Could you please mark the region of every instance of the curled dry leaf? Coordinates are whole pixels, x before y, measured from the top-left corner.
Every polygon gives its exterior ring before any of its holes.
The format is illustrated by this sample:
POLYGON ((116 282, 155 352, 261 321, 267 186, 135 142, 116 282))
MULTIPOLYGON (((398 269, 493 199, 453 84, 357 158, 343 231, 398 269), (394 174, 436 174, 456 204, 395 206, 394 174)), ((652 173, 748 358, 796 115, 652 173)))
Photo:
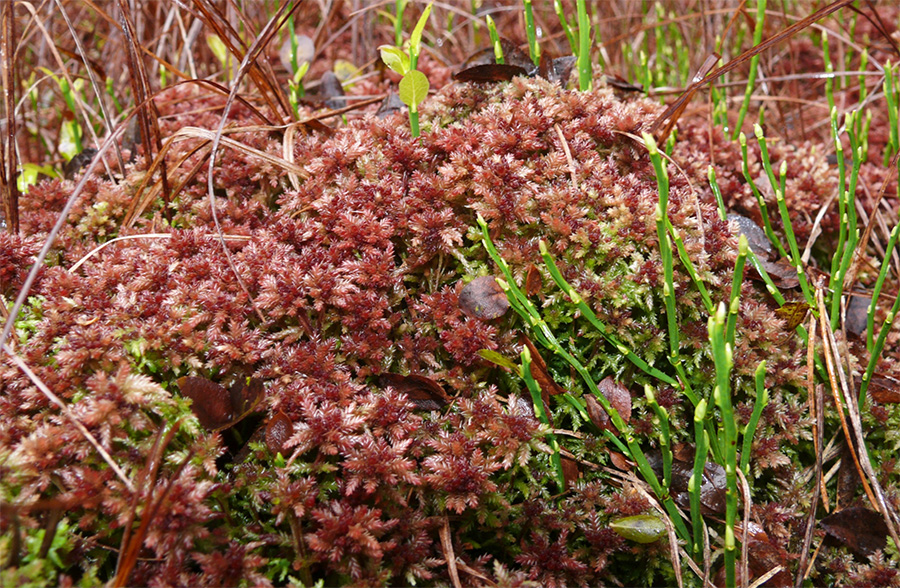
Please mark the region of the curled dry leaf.
POLYGON ((265 441, 269 451, 275 454, 281 452, 284 444, 293 435, 293 425, 289 418, 281 411, 279 411, 270 418, 267 424, 265 432, 265 441))
POLYGON ((863 294, 854 294, 850 296, 846 311, 846 319, 844 324, 846 332, 855 337, 860 337, 867 329, 868 308, 871 302, 871 297, 863 294))
POLYGON ((462 312, 471 317, 483 320, 492 320, 504 315, 510 307, 506 294, 493 276, 482 276, 474 279, 461 290, 459 297, 459 305, 462 312))
POLYGON ((895 404, 900 403, 900 381, 890 377, 873 377, 870 381, 868 388, 868 393, 872 400, 881 404, 895 404))
POLYGON ((549 372, 547 366, 537 348, 526 336, 522 335, 519 340, 528 348, 531 355, 531 374, 540 387, 546 405, 549 401, 549 396, 562 394, 566 391, 556 383, 549 372))
POLYGON ((435 381, 427 377, 419 375, 404 375, 388 373, 384 373, 378 376, 379 385, 383 387, 392 387, 398 392, 405 394, 417 409, 431 411, 440 410, 451 401, 442 387, 435 381))
POLYGON ((827 534, 835 539, 855 554, 862 557, 867 557, 877 550, 885 548, 888 530, 881 514, 863 507, 850 507, 823 518, 820 523, 827 534))
POLYGON ((529 264, 526 275, 525 284, 525 291, 528 296, 535 296, 541 292, 543 284, 543 280, 539 270, 534 264, 529 264))
POLYGON ((241 420, 254 410, 262 399, 264 392, 263 381, 253 377, 246 381, 242 378, 227 390, 221 385, 203 377, 189 376, 178 379, 177 383, 182 394, 192 400, 192 410, 204 428, 213 431, 227 429, 241 420))
POLYGON ((574 460, 565 456, 560 457, 565 488, 566 490, 570 489, 580 476, 580 470, 577 462, 574 460))
POLYGON ((787 302, 775 311, 776 315, 780 318, 786 321, 785 330, 792 331, 798 327, 805 319, 811 307, 806 301, 802 301, 787 302))

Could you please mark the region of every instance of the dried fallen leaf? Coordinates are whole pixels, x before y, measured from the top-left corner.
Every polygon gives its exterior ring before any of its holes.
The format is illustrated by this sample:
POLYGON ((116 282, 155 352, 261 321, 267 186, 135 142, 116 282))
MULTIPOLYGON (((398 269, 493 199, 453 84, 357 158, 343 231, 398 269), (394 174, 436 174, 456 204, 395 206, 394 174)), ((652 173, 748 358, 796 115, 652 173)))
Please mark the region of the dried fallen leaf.
POLYGON ((540 293, 543 285, 543 281, 540 272, 534 264, 529 264, 526 274, 525 285, 525 291, 528 296, 534 296, 540 293))
POLYGON ((867 557, 876 551, 885 547, 888 530, 881 514, 863 507, 849 507, 824 518, 819 522, 827 534, 836 539, 857 555, 867 557))
POLYGON ((580 471, 577 462, 570 458, 563 456, 560 457, 565 488, 566 490, 570 489, 580 476, 580 471))
POLYGON ((483 320, 490 320, 498 318, 506 313, 509 307, 509 302, 505 293, 493 276, 483 276, 474 279, 463 288, 459 295, 459 305, 462 312, 471 317, 483 320))
POLYGON ((440 410, 449 403, 449 398, 442 387, 432 379, 419 375, 404 375, 388 373, 384 373, 378 376, 379 385, 383 387, 392 387, 398 392, 405 394, 417 409, 431 411, 440 410))
POLYGON ((289 418, 281 410, 269 419, 265 431, 265 441, 269 451, 275 454, 281 452, 284 444, 293 434, 293 425, 289 418))
POLYGON ((776 315, 787 322, 785 328, 788 331, 793 331, 803 322, 811 308, 807 302, 802 301, 787 302, 775 311, 776 315))
POLYGON ((868 308, 871 302, 871 297, 860 294, 855 294, 850 296, 846 311, 846 315, 845 326, 846 332, 856 337, 860 336, 867 330, 868 308))
POLYGON ((868 388, 868 394, 872 400, 881 404, 895 404, 900 403, 900 381, 889 377, 876 377, 871 378, 868 388))
POLYGON ((527 70, 519 66, 503 64, 487 64, 485 65, 479 65, 462 70, 453 75, 454 81, 467 82, 493 82, 508 81, 517 76, 527 76, 527 70))
POLYGON ((234 425, 253 411, 262 398, 264 390, 262 381, 251 377, 249 381, 238 380, 228 391, 221 385, 203 377, 188 376, 178 379, 177 383, 182 394, 192 400, 192 410, 204 428, 213 431, 226 429, 234 425))

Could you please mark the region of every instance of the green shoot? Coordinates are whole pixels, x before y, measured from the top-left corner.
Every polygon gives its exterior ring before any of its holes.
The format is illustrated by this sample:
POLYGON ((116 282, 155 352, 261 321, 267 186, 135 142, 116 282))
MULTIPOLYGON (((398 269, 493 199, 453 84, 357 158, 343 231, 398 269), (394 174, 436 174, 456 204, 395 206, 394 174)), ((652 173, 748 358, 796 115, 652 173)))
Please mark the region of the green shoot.
POLYGON ((591 29, 590 21, 587 12, 585 0, 577 0, 577 17, 579 49, 577 56, 577 65, 579 73, 579 85, 581 91, 588 91, 592 89, 592 67, 590 53, 591 55, 591 41, 590 37, 591 29))
MULTIPOLYGON (((741 130, 743 122, 747 114, 757 75, 760 56, 756 54, 751 59, 748 79, 746 84, 744 97, 739 112, 737 121, 732 136, 732 140, 736 139, 741 130)), ((765 16, 766 4, 766 0, 757 0, 757 8, 753 36, 753 41, 754 45, 758 45, 762 40, 765 16)))
POLYGON ((493 18, 487 14, 486 19, 487 26, 493 49, 496 63, 499 64, 504 64, 505 62, 499 36, 493 18))
POLYGON ((540 62, 540 46, 537 40, 536 29, 533 12, 532 0, 523 0, 526 30, 529 48, 529 54, 531 59, 535 66, 538 66, 540 62))

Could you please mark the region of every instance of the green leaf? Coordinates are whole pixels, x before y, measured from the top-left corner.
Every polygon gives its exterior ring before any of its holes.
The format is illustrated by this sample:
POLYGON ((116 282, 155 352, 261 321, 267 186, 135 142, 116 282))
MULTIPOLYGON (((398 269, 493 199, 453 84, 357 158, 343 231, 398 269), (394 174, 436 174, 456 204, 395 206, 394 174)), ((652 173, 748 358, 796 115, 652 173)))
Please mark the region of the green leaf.
POLYGON ((399 96, 402 102, 413 110, 426 98, 429 88, 429 83, 427 77, 422 72, 415 70, 410 70, 399 83, 399 96))
POLYGON ((656 541, 665 536, 667 532, 664 522, 658 517, 645 514, 622 518, 610 522, 610 527, 619 535, 629 540, 640 543, 651 543, 656 541))
POLYGON ((432 3, 429 3, 427 7, 423 11, 410 37, 410 52, 418 55, 422 36, 425 25, 432 9, 432 3))
POLYGON ((26 194, 31 186, 38 182, 38 174, 43 174, 50 177, 57 178, 61 176, 49 165, 42 166, 32 163, 23 163, 20 167, 21 170, 17 180, 18 189, 21 193, 26 194))
POLYGON ((224 69, 226 65, 226 61, 228 57, 228 49, 220 37, 214 34, 210 34, 206 36, 206 41, 208 46, 224 69))
POLYGON ((409 56, 399 48, 389 45, 381 45, 379 49, 382 61, 392 70, 404 76, 410 71, 410 66, 409 56))
POLYGON ((518 366, 512 361, 495 351, 488 349, 482 349, 478 351, 478 355, 484 359, 494 364, 511 370, 516 374, 518 371, 518 366))

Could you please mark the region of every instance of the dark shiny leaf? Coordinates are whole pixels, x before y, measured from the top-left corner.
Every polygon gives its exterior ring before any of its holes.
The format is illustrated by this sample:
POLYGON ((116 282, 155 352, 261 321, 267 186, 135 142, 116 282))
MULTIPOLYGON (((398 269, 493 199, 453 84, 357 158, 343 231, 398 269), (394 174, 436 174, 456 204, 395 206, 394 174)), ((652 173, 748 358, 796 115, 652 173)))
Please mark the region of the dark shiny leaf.
POLYGON ((820 523, 825 532, 858 556, 867 557, 877 550, 885 548, 888 531, 887 526, 881 514, 863 507, 850 507, 825 517, 820 523))
POLYGON ((580 476, 580 472, 579 467, 576 461, 570 458, 564 456, 560 456, 565 488, 566 490, 570 489, 580 476))
POLYGON ((881 404, 896 404, 900 403, 900 381, 890 377, 876 377, 871 378, 867 391, 872 400, 881 404))
POLYGON ((540 272, 534 264, 529 264, 526 274, 525 285, 525 291, 528 296, 535 296, 541 292, 543 284, 543 280, 540 272))
POLYGON ((450 400, 441 386, 435 381, 427 377, 419 375, 404 375, 388 373, 384 373, 378 376, 379 385, 383 387, 392 387, 398 392, 405 394, 418 410, 436 411, 441 409, 448 404, 450 400))
POLYGON ((293 434, 293 422, 281 411, 279 411, 269 419, 265 431, 265 442, 270 452, 274 454, 281 452, 284 444, 293 434))
POLYGON ((234 425, 253 411, 262 399, 264 392, 263 381, 252 377, 249 382, 238 381, 228 390, 219 384, 202 377, 189 376, 178 379, 177 383, 182 394, 192 400, 192 410, 203 427, 211 431, 226 429, 234 425))
POLYGON ((857 294, 851 296, 847 305, 845 325, 846 332, 855 337, 859 337, 867 330, 868 308, 871 301, 871 297, 857 294))
POLYGON ((504 64, 488 64, 476 66, 462 70, 453 75, 453 80, 461 82, 493 82, 508 81, 517 76, 527 76, 527 70, 519 66, 504 64))
POLYGON ((735 223, 737 228, 736 235, 742 234, 746 237, 749 247, 757 256, 760 259, 770 260, 774 256, 775 251, 764 230, 760 227, 751 219, 742 215, 730 212, 727 216, 727 220, 735 223))
POLYGON ((573 67, 576 62, 576 57, 571 55, 554 58, 550 58, 546 53, 541 56, 539 71, 539 75, 547 80, 555 83, 564 84, 568 81, 573 67))
POLYGON ((482 276, 474 279, 463 288, 459 296, 459 305, 462 312, 471 317, 483 320, 491 320, 503 316, 509 308, 509 302, 505 293, 493 276, 482 276))

